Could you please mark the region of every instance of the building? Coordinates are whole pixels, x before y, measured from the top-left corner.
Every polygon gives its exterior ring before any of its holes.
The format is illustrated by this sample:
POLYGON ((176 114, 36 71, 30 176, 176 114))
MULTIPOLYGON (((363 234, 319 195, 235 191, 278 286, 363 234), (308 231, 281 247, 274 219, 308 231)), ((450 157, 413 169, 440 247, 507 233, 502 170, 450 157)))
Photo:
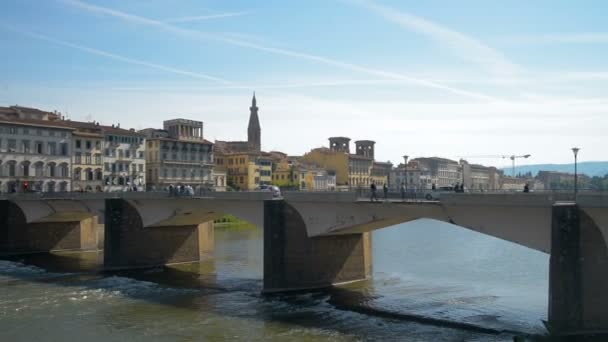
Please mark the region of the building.
POLYGON ((71 187, 70 169, 71 165, 71 142, 73 129, 44 119, 53 114, 32 109, 20 107, 0 108, 0 192, 19 192, 36 191, 45 192, 70 191, 71 187))
POLYGON ((490 167, 477 164, 470 164, 465 160, 460 160, 462 175, 462 179, 461 183, 464 183, 465 188, 471 191, 490 191, 497 190, 501 188, 500 178, 501 174, 495 167, 490 167))
POLYGON ((391 169, 389 180, 389 188, 396 190, 400 190, 402 186, 406 187, 410 193, 411 192, 426 189, 431 189, 432 185, 432 179, 429 174, 429 170, 426 170, 426 177, 423 176, 423 173, 418 164, 414 159, 406 164, 401 163, 396 167, 391 169))
POLYGON ((146 187, 146 183, 145 136, 132 129, 128 130, 122 129, 118 126, 104 126, 102 129, 104 137, 104 153, 103 158, 104 168, 103 172, 104 186, 103 190, 107 192, 136 190, 137 191, 145 191, 146 187))
POLYGON ((356 187, 368 187, 374 182, 378 185, 382 185, 388 182, 392 164, 379 162, 374 162, 375 146, 375 142, 370 140, 360 140, 355 142, 355 154, 350 153, 350 138, 346 137, 329 137, 329 148, 316 148, 307 153, 302 157, 302 161, 306 163, 313 164, 327 171, 336 177, 336 189, 342 189, 356 187))
POLYGON ((104 189, 103 166, 103 151, 104 137, 102 129, 99 125, 86 123, 79 125, 75 122, 74 125, 79 126, 73 133, 72 146, 72 191, 101 191, 104 189))
POLYGON ((272 182, 272 160, 270 156, 264 153, 252 152, 232 152, 221 154, 216 156, 216 164, 227 169, 227 186, 235 190, 254 190, 259 189, 261 185, 270 185, 272 182))
POLYGON ((461 167, 458 162, 448 159, 436 157, 432 157, 428 158, 416 158, 411 160, 417 164, 421 171, 420 178, 425 183, 431 182, 431 186, 440 187, 455 186, 453 185, 462 183, 462 176, 461 167))
MULTIPOLYGON (((143 190, 145 183, 145 166, 143 137, 132 130, 122 129, 118 126, 105 126, 95 122, 85 122, 66 120, 58 112, 46 112, 38 109, 16 106, 0 108, 0 118, 15 123, 25 124, 35 128, 18 130, 23 144, 21 151, 44 151, 36 154, 47 154, 55 157, 47 163, 29 156, 29 152, 22 153, 27 162, 35 166, 34 183, 28 190, 53 191, 112 191, 143 190), (33 145, 28 148, 27 144, 30 131, 34 131, 37 138, 32 138, 33 145)), ((12 145, 14 138, 7 142, 12 145)), ((12 169, 7 173, 13 174, 12 169)), ((23 173, 30 169, 24 169, 23 173)))
POLYGON ((171 186, 184 185, 189 185, 197 192, 216 187, 216 181, 220 190, 225 189, 225 175, 220 172, 213 174, 213 144, 203 138, 203 122, 185 119, 174 119, 163 122, 163 129, 145 129, 140 132, 146 136, 146 170, 149 190, 163 190, 171 186))

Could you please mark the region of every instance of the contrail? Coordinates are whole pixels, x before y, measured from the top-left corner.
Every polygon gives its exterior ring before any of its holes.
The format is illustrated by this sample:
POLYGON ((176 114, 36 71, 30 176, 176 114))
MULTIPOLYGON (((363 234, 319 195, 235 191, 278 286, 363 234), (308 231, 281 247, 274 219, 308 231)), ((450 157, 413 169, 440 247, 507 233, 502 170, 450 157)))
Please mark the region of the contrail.
POLYGON ((270 47, 220 35, 207 33, 178 27, 160 21, 139 16, 104 7, 93 5, 77 0, 62 0, 64 3, 90 12, 112 16, 126 21, 138 23, 159 28, 169 32, 199 39, 213 40, 223 42, 231 45, 243 47, 266 52, 315 62, 340 68, 359 72, 378 77, 406 81, 423 86, 442 90, 467 97, 489 101, 500 101, 496 98, 483 94, 455 88, 435 82, 388 71, 353 64, 321 56, 284 49, 270 47))
POLYGON ((128 63, 147 67, 172 73, 199 79, 204 79, 228 85, 233 83, 227 80, 206 74, 193 72, 148 62, 119 55, 97 49, 75 44, 49 37, 48 36, 32 32, 11 28, 0 24, 0 26, 8 30, 34 38, 55 44, 75 49, 96 55, 128 63))

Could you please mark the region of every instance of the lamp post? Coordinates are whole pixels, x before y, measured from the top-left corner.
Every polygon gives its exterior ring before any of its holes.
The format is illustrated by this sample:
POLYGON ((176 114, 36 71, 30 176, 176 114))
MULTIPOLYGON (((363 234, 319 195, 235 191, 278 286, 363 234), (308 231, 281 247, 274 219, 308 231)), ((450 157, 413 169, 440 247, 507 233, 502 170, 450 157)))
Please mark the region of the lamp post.
POLYGON ((404 177, 405 179, 404 184, 406 195, 407 193, 408 188, 407 184, 408 180, 407 179, 407 164, 409 156, 407 155, 405 155, 403 156, 404 160, 404 177))
POLYGON ((572 148, 572 149, 574 156, 575 163, 574 164, 575 168, 574 177, 574 189, 575 197, 578 191, 577 176, 577 155, 580 149, 581 148, 576 147, 572 148))

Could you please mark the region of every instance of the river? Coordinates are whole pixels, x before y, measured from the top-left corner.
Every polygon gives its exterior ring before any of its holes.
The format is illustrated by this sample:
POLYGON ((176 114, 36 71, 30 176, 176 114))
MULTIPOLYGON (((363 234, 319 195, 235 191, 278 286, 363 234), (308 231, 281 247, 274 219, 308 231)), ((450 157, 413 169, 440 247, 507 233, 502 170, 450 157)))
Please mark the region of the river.
POLYGON ((263 262, 262 229, 242 226, 216 228, 215 258, 204 262, 143 270, 107 273, 101 271, 102 252, 39 254, 0 260, 0 341, 234 341, 511 341, 515 333, 544 333, 541 320, 546 319, 549 256, 518 245, 429 219, 375 231, 373 237, 374 276, 372 280, 329 290, 285 295, 261 296, 263 262))

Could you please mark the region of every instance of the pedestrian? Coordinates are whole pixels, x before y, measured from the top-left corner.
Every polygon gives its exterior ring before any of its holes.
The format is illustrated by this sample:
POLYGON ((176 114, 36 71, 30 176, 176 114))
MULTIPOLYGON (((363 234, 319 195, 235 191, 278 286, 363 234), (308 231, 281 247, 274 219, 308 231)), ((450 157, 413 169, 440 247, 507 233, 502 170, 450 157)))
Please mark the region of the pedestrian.
POLYGON ((432 189, 430 190, 435 191, 436 190, 436 186, 435 183, 432 183, 432 189))
POLYGON ((376 192, 376 187, 375 183, 371 182, 373 183, 370 186, 370 193, 371 191, 370 197, 370 201, 374 201, 375 198, 376 202, 378 200, 376 192))
POLYGON ((383 188, 384 200, 386 201, 388 198, 388 188, 386 184, 386 183, 383 184, 383 188))
POLYGON ((401 191, 401 196, 402 200, 405 200, 406 192, 406 188, 404 183, 402 181, 400 189, 401 191))
POLYGON ((454 191, 457 192, 459 192, 460 186, 458 182, 457 182, 454 187, 454 191))
POLYGON ((460 186, 460 192, 463 193, 464 193, 464 184, 463 182, 460 186))
POLYGON ((524 187, 524 188, 523 192, 525 193, 529 193, 529 186, 527 182, 524 187))

